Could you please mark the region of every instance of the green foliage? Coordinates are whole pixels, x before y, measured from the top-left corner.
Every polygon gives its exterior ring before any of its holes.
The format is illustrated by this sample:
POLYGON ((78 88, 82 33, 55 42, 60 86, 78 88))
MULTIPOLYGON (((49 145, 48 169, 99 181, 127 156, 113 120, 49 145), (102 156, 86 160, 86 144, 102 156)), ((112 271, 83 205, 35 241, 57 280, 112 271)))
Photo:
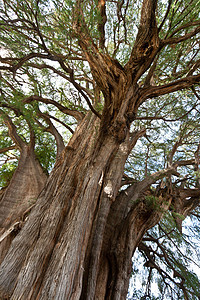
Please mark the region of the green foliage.
POLYGON ((194 231, 193 227, 187 225, 188 220, 184 221, 183 226, 183 233, 181 234, 176 228, 174 220, 173 213, 167 212, 158 225, 148 231, 146 235, 143 239, 143 243, 147 246, 158 269, 154 268, 153 269, 147 268, 146 262, 148 259, 145 252, 141 251, 138 251, 134 258, 133 270, 131 282, 134 291, 131 295, 131 291, 128 299, 137 300, 136 295, 139 295, 138 300, 145 296, 145 289, 148 290, 147 295, 152 299, 158 297, 158 299, 175 299, 185 299, 182 287, 183 285, 188 295, 189 299, 199 299, 200 290, 199 285, 199 271, 200 267, 198 263, 198 257, 200 256, 199 247, 199 230, 194 231), (146 268, 137 267, 145 264, 146 268), (151 277, 149 277, 150 271, 151 273, 151 277), (140 278, 139 282, 136 278, 140 278))
POLYGON ((8 162, 3 164, 3 165, 0 169, 0 188, 6 187, 9 183, 17 167, 17 161, 12 161, 14 162, 8 162))
POLYGON ((172 212, 172 216, 175 218, 178 218, 183 221, 185 218, 184 216, 176 212, 172 212))
POLYGON ((160 206, 158 202, 160 200, 156 197, 152 195, 148 195, 150 196, 145 196, 145 204, 146 204, 148 208, 155 210, 157 210, 161 207, 160 206))
POLYGON ((54 139, 50 134, 38 134, 37 137, 37 143, 35 148, 35 152, 36 156, 41 164, 44 170, 47 174, 52 170, 54 163, 55 165, 56 155, 56 147, 54 139))

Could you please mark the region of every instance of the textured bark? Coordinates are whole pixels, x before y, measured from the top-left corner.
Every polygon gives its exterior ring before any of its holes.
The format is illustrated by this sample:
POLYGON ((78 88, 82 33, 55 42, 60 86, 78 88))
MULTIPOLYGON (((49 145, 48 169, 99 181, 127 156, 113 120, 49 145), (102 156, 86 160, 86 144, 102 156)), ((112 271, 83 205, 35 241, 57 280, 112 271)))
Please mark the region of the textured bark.
MULTIPOLYGON (((45 188, 39 198, 37 204, 25 226, 12 244, 7 256, 2 265, 2 271, 5 276, 1 276, 2 288, 8 294, 13 294, 13 299, 28 299, 41 292, 40 298, 45 298, 48 293, 49 298, 56 299, 70 298, 72 293, 72 286, 66 284, 71 276, 76 277, 75 299, 79 291, 79 278, 83 272, 81 267, 85 252, 84 248, 87 243, 83 241, 88 238, 87 233, 83 234, 87 227, 91 226, 92 221, 91 217, 95 208, 94 198, 96 193, 100 188, 98 184, 101 174, 106 163, 110 156, 110 151, 116 147, 115 143, 111 138, 108 143, 95 141, 96 129, 95 121, 91 121, 90 118, 86 118, 85 122, 73 137, 65 152, 63 155, 65 159, 58 162, 53 171, 49 179, 45 188), (52 280, 47 276, 43 283, 43 288, 39 289, 44 275, 44 269, 47 275, 49 272, 54 274, 55 285, 52 286, 52 280), (52 258, 52 264, 47 267, 50 257, 55 256, 59 256, 60 263, 55 259, 52 258), (22 268, 25 260, 30 262, 33 268, 22 268), (77 255, 81 251, 79 247, 83 247, 83 255, 78 264, 77 255), (12 275, 7 278, 4 271, 12 268, 12 275), (93 131, 88 134, 87 127, 93 124, 93 131), (14 260, 10 259, 17 251, 17 258, 14 260), (25 233, 26 244, 22 237, 25 233), (64 268, 69 269, 66 275, 64 268), (70 240, 74 242, 68 245, 67 244, 70 240), (18 275, 18 284, 15 283, 18 275), (88 159, 92 156, 92 162, 88 159), (66 215, 68 215, 68 219, 66 223, 66 215), (77 220, 81 220, 77 225, 77 220), (107 148, 106 153, 103 151, 107 148), (61 261, 60 257, 64 257, 61 261), (61 277, 64 276, 65 280, 61 277)), ((69 281, 73 282, 73 278, 69 281)))
MULTIPOLYGON (((167 210, 171 204, 172 198, 167 195, 160 195, 159 200, 159 210, 147 205, 144 200, 143 191, 147 188, 149 181, 143 181, 145 182, 135 184, 126 190, 119 193, 114 203, 112 203, 106 223, 102 246, 97 279, 97 283, 95 291, 95 296, 87 299, 125 299, 128 291, 129 280, 132 268, 132 257, 144 234, 148 229, 158 223, 162 216, 165 210, 167 210)), ((84 294, 82 298, 85 299, 84 294)))
MULTIPOLYGON (((88 114, 78 128, 56 164, 36 204, 22 229, 13 241, 9 250, 1 265, 0 272, 0 295, 3 299, 7 297, 15 299, 125 299, 131 267, 131 257, 140 240, 147 229, 155 224, 161 216, 163 212, 157 213, 152 209, 146 208, 144 202, 137 202, 140 193, 150 182, 145 182, 135 187, 130 187, 130 195, 122 192, 117 196, 121 183, 125 161, 136 141, 144 132, 130 136, 129 131, 126 131, 126 136, 123 142, 114 135, 109 135, 108 131, 103 130, 99 120, 95 115, 88 114), (130 206, 130 200, 136 203, 130 206)), ((121 132, 116 129, 115 133, 121 136, 121 132)))
POLYGON ((88 270, 89 282, 86 293, 86 298, 91 299, 95 296, 96 281, 99 267, 105 228, 111 205, 115 199, 121 183, 125 161, 132 147, 140 135, 129 136, 128 130, 124 142, 120 143, 116 137, 103 132, 98 117, 88 114, 77 129, 69 144, 56 164, 38 200, 25 225, 12 243, 8 253, 1 265, 0 274, 0 285, 1 297, 11 297, 11 299, 79 299, 81 295, 84 269, 88 270), (86 255, 90 249, 91 256, 86 255))
POLYGON ((20 222, 16 226, 11 234, 0 242, 0 260, 1 262, 6 253, 13 238, 17 233, 19 229, 20 225, 24 220, 26 216, 24 214, 35 202, 45 183, 47 179, 46 175, 43 171, 41 166, 35 156, 34 151, 29 145, 25 145, 27 146, 23 146, 17 168, 8 186, 2 193, 0 204, 0 236, 2 236, 9 228, 13 223, 20 222))
MULTIPOLYGON (((119 192, 125 163, 128 155, 139 137, 144 134, 145 130, 130 135, 128 125, 120 124, 112 115, 106 129, 103 125, 104 119, 100 120, 96 115, 88 113, 77 128, 70 141, 58 159, 35 205, 21 230, 12 242, 8 252, 0 266, 0 298, 5 299, 75 299, 126 299, 131 268, 131 259, 134 252, 145 232, 159 221, 164 211, 168 209, 172 200, 170 194, 161 190, 158 196, 158 209, 146 203, 143 193, 147 191, 149 186, 157 180, 169 174, 176 174, 176 164, 165 170, 153 174, 142 181, 128 187, 125 191, 119 192)), ((184 197, 189 196, 184 189, 184 197)), ((5 197, 7 190, 2 195, 5 197)))

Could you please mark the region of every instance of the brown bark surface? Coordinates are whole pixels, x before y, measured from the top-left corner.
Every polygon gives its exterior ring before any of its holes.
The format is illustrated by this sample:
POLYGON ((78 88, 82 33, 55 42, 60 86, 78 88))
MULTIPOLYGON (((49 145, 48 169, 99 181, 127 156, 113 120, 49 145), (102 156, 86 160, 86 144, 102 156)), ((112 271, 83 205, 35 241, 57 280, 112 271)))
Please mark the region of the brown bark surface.
POLYGON ((127 292, 131 266, 131 257, 145 231, 156 223, 162 215, 162 210, 158 212, 145 207, 145 203, 136 201, 141 191, 145 189, 151 182, 152 178, 141 183, 137 186, 130 188, 130 195, 122 193, 117 196, 121 183, 125 161, 129 153, 137 140, 144 132, 137 133, 131 137, 127 129, 125 140, 121 142, 121 132, 117 128, 114 136, 104 132, 98 118, 88 114, 77 129, 71 140, 55 166, 26 223, 12 243, 7 255, 1 264, 0 277, 1 297, 9 297, 13 299, 95 299, 123 299, 127 292), (120 138, 116 138, 118 133, 120 138))
POLYGON ((29 208, 34 205, 39 194, 43 188, 47 179, 47 176, 42 169, 42 168, 35 156, 33 149, 28 145, 23 147, 18 164, 18 166, 9 184, 5 189, 2 194, 0 202, 0 261, 2 261, 5 255, 9 248, 10 243, 14 237, 18 232, 29 212, 29 208), (12 231, 11 234, 8 235, 10 227, 12 231), (15 228, 12 228, 13 224, 15 224, 15 228))

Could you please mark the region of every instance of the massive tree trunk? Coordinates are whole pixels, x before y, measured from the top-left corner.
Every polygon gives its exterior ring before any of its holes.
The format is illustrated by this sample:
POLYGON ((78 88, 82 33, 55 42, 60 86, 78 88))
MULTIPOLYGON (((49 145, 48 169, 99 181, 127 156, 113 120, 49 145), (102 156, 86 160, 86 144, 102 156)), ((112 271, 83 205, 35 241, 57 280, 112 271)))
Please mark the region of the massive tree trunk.
POLYGON ((127 156, 137 140, 144 132, 136 132, 131 135, 127 129, 122 142, 121 138, 122 133, 116 130, 115 135, 109 134, 108 130, 103 129, 98 118, 94 115, 88 114, 78 128, 57 162, 47 182, 23 228, 13 241, 7 255, 1 264, 0 275, 0 292, 1 298, 22 299, 86 299, 123 299, 127 293, 132 254, 146 230, 158 221, 153 209, 146 209, 144 203, 137 202, 139 194, 149 182, 131 191, 131 197, 127 197, 124 193, 117 194, 121 184, 124 166, 127 156), (130 199, 135 203, 130 206, 130 199), (115 137, 119 134, 120 138, 115 137))

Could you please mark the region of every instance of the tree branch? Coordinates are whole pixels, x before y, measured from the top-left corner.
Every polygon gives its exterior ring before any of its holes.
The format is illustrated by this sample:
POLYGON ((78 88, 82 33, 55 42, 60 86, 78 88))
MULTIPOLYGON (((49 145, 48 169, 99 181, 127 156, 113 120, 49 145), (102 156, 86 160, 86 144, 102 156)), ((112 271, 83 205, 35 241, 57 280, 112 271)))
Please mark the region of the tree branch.
POLYGON ((101 17, 101 18, 98 23, 98 29, 100 34, 99 45, 101 49, 104 49, 105 45, 105 25, 107 20, 106 11, 105 0, 98 0, 98 7, 101 17))
POLYGON ((177 286, 182 289, 183 292, 186 300, 189 300, 186 288, 184 286, 185 279, 181 274, 181 273, 176 270, 173 265, 173 263, 171 263, 169 258, 165 250, 162 246, 158 241, 154 239, 154 243, 155 241, 162 252, 162 254, 161 256, 164 257, 165 260, 167 264, 173 271, 175 275, 181 279, 181 283, 177 283, 172 277, 157 264, 153 258, 151 252, 153 252, 155 256, 156 255, 160 256, 158 253, 151 248, 151 246, 148 247, 145 243, 141 242, 138 247, 139 251, 144 252, 149 261, 146 262, 146 266, 149 267, 155 268, 159 273, 162 277, 165 277, 172 282, 177 286))
MULTIPOLYGON (((86 94, 83 91, 79 84, 75 81, 73 72, 70 72, 70 76, 71 82, 78 91, 83 97, 86 101, 89 107, 94 114, 100 118, 101 118, 101 115, 95 110, 86 94)), ((60 64, 63 69, 64 70, 65 70, 65 66, 66 67, 63 61, 60 61, 60 64)))
POLYGON ((178 28, 171 34, 169 38, 166 39, 161 42, 162 47, 166 45, 175 44, 185 41, 196 35, 196 34, 200 32, 200 26, 196 27, 195 29, 188 33, 184 35, 179 37, 174 37, 173 39, 174 34, 181 30, 182 29, 186 28, 190 26, 193 26, 197 24, 200 24, 200 21, 197 21, 193 23, 189 23, 182 26, 178 28))
POLYGON ((55 106, 56 107, 62 112, 65 114, 67 114, 73 117, 79 122, 83 119, 84 115, 83 113, 78 111, 69 109, 67 108, 55 101, 50 99, 41 97, 42 96, 33 95, 29 97, 28 97, 23 100, 24 103, 31 103, 33 101, 38 101, 46 104, 50 104, 55 106))
POLYGON ((126 66, 126 69, 132 68, 133 70, 137 65, 137 69, 141 69, 141 66, 143 66, 138 77, 142 75, 146 70, 149 66, 157 53, 159 47, 159 43, 158 32, 156 21, 156 14, 157 0, 143 0, 140 23, 137 36, 129 61, 126 66), (144 62, 144 58, 147 62, 147 66, 144 62))
MULTIPOLYGON (((169 175, 179 176, 181 175, 177 172, 177 168, 180 167, 190 165, 195 165, 196 163, 196 158, 192 159, 179 161, 174 162, 171 166, 165 169, 156 172, 146 177, 146 178, 139 182, 135 182, 135 180, 130 178, 129 176, 128 181, 128 182, 133 184, 126 189, 122 191, 122 195, 121 192, 118 197, 125 197, 129 199, 129 200, 132 204, 130 205, 134 205, 135 202, 138 198, 139 194, 157 181, 169 175)), ((185 189, 181 191, 182 195, 184 194, 189 197, 196 197, 200 195, 200 190, 198 189, 189 189, 185 190, 185 189)))
POLYGON ((133 131, 135 132, 131 133, 130 148, 130 149, 134 149, 133 148, 137 142, 139 138, 145 135, 146 134, 146 130, 147 129, 143 128, 142 129, 138 131, 133 131))
MULTIPOLYGON (((27 118, 19 108, 16 108, 5 103, 1 103, 1 107, 5 107, 11 109, 15 113, 17 117, 22 116, 24 117, 28 125, 30 134, 30 145, 33 149, 35 145, 35 135, 34 131, 30 122, 27 118)), ((14 88, 12 89, 16 91, 14 88)))
POLYGON ((17 146, 14 145, 10 146, 3 148, 0 149, 0 154, 4 153, 10 150, 16 149, 16 147, 17 146))
POLYGON ((74 130, 69 126, 57 118, 51 115, 49 115, 49 118, 52 119, 61 124, 73 134, 74 132, 74 130))
MULTIPOLYGON (((33 58, 39 58, 48 59, 52 59, 52 57, 48 54, 35 53, 31 53, 27 55, 24 56, 24 57, 17 59, 20 61, 17 64, 9 66, 0 65, 0 70, 8 70, 14 73, 16 73, 16 72, 19 68, 23 66, 24 63, 33 58)), ((1 60, 2 62, 2 59, 1 60)))
MULTIPOLYGON (((24 63, 31 59, 36 57, 49 59, 54 61, 58 61, 63 70, 69 74, 71 75, 69 76, 71 77, 63 76, 62 72, 56 71, 56 69, 50 66, 48 68, 53 70, 55 72, 60 75, 64 78, 71 82, 78 91, 83 97, 86 101, 88 105, 92 112, 100 118, 101 118, 101 116, 94 108, 91 103, 89 99, 83 90, 83 88, 75 81, 73 71, 72 69, 67 67, 64 62, 62 58, 58 55, 55 55, 57 54, 52 55, 49 50, 48 53, 49 54, 31 53, 29 54, 20 59, 20 60, 16 65, 10 66, 0 66, 0 69, 5 70, 9 70, 14 73, 21 67, 22 67, 24 63)), ((45 50, 47 51, 48 50, 45 46, 45 50)), ((42 68, 45 66, 43 65, 41 68, 42 68)))
MULTIPOLYGON (((64 73, 57 69, 52 66, 42 63, 44 64, 41 64, 30 63, 26 65, 28 65, 28 66, 38 69, 47 69, 52 70, 52 71, 68 81, 72 83, 71 78, 64 73)), ((88 95, 92 102, 94 100, 91 94, 92 93, 89 93, 87 89, 80 85, 81 84, 76 83, 79 88, 83 90, 88 95)), ((92 80, 87 79, 89 78, 84 78, 84 80, 89 80, 87 81, 92 82, 92 80)), ((78 78, 79 80, 81 79, 79 78, 78 78)))
POLYGON ((164 17, 161 23, 158 28, 158 31, 159 33, 162 28, 169 14, 172 2, 172 0, 168 0, 168 6, 164 17))
POLYGON ((10 137, 16 145, 16 147, 20 149, 21 151, 26 144, 17 133, 16 127, 9 116, 3 111, 0 108, 0 115, 3 119, 4 122, 7 126, 9 131, 9 135, 10 137))
POLYGON ((173 158, 179 146, 182 145, 182 140, 180 137, 179 141, 178 141, 173 145, 172 149, 169 154, 168 157, 168 162, 169 166, 171 166, 173 161, 173 158))
POLYGON ((148 98, 158 97, 159 96, 175 92, 183 89, 192 87, 195 83, 196 84, 200 82, 200 74, 197 75, 189 76, 188 76, 184 78, 177 80, 168 84, 163 85, 159 86, 153 86, 146 88, 141 88, 140 90, 140 94, 141 96, 136 106, 137 108, 148 98))
POLYGON ((60 134, 53 124, 50 119, 50 115, 49 117, 47 114, 40 112, 39 108, 38 110, 38 115, 44 119, 49 126, 46 130, 46 131, 51 133, 55 138, 57 147, 57 157, 59 156, 64 149, 65 147, 62 136, 60 134))

